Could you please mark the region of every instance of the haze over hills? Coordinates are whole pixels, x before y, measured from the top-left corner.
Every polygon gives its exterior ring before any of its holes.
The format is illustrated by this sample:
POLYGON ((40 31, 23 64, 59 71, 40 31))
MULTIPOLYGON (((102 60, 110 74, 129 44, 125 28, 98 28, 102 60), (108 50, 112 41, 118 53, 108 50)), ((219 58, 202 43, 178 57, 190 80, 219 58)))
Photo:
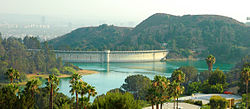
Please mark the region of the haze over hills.
POLYGON ((250 27, 245 24, 231 18, 223 16, 215 15, 191 15, 177 16, 166 14, 161 13, 157 13, 149 17, 139 24, 134 28, 118 27, 111 25, 110 26, 105 24, 97 27, 89 27, 79 28, 67 34, 49 41, 50 44, 56 49, 60 49, 67 50, 71 49, 80 50, 103 50, 107 49, 114 50, 137 50, 160 49, 164 49, 163 45, 167 43, 167 47, 170 51, 169 57, 173 58, 186 57, 203 57, 209 54, 213 54, 220 60, 233 61, 241 58, 241 57, 250 53, 250 27))

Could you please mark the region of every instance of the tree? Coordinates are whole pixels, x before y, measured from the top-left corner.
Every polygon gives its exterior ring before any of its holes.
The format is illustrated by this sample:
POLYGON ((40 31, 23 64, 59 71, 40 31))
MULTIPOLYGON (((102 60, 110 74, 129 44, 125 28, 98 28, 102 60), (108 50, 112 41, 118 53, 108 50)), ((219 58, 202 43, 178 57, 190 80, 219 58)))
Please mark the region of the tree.
POLYGON ((171 76, 171 80, 177 82, 177 83, 181 83, 185 82, 185 75, 182 71, 177 69, 178 70, 174 70, 171 76))
MULTIPOLYGON (((185 74, 185 82, 182 83, 183 86, 186 87, 191 83, 197 81, 198 73, 198 71, 195 67, 191 66, 183 66, 177 69, 180 70, 185 74)), ((186 91, 184 92, 187 92, 187 88, 186 91)))
POLYGON ((157 98, 156 88, 151 87, 151 88, 148 89, 146 99, 147 97, 147 101, 149 101, 151 103, 152 109, 154 109, 154 106, 157 101, 156 97, 157 98))
POLYGON ((138 101, 134 99, 133 95, 127 92, 123 94, 118 92, 114 93, 112 93, 108 92, 107 94, 106 92, 106 95, 97 96, 94 101, 92 105, 92 109, 139 109, 143 108, 141 107, 141 103, 138 101))
POLYGON ((41 86, 41 82, 37 79, 33 79, 29 81, 28 81, 25 86, 25 88, 22 92, 22 93, 19 94, 20 98, 20 100, 19 107, 22 108, 36 108, 34 107, 35 101, 35 93, 38 93, 39 92, 38 87, 40 84, 41 86))
POLYGON ((83 108, 85 103, 85 108, 88 103, 90 101, 85 97, 83 96, 88 93, 87 86, 88 84, 85 82, 81 80, 80 79, 80 84, 79 82, 80 88, 80 93, 81 97, 80 101, 81 103, 81 105, 83 108))
POLYGON ((60 71, 56 68, 55 67, 50 69, 49 70, 50 74, 53 74, 58 76, 59 74, 60 76, 60 71))
POLYGON ((132 76, 128 76, 125 80, 125 83, 121 86, 121 90, 122 89, 133 94, 136 100, 137 99, 146 100, 147 91, 150 87, 151 83, 151 81, 148 77, 141 75, 130 75, 132 76))
POLYGON ((218 69, 214 70, 216 71, 211 72, 210 77, 209 75, 208 81, 210 85, 223 84, 223 86, 226 82, 226 76, 223 71, 222 71, 218 69))
POLYGON ((169 88, 170 81, 164 76, 157 76, 157 74, 154 78, 154 80, 152 82, 153 86, 150 88, 154 88, 155 89, 154 91, 156 98, 155 97, 156 103, 156 108, 158 109, 159 105, 158 107, 158 103, 160 103, 160 109, 162 109, 162 106, 165 101, 169 98, 170 98, 170 96, 168 91, 170 87, 169 88))
MULTIPOLYGON (((175 109, 175 100, 177 97, 177 102, 178 100, 178 96, 182 94, 184 90, 184 87, 180 85, 181 84, 176 82, 176 81, 172 81, 174 82, 171 82, 170 86, 171 88, 170 93, 174 98, 174 109, 175 109)), ((177 107, 178 109, 178 105, 177 103, 177 107)))
MULTIPOLYGON (((248 95, 248 82, 250 79, 249 77, 250 75, 249 76, 250 70, 250 66, 246 66, 242 69, 241 74, 242 75, 241 78, 245 81, 246 87, 246 95, 248 95)), ((246 108, 248 108, 248 102, 246 102, 246 108)), ((247 101, 248 99, 248 97, 246 96, 247 101)))
POLYGON ((218 84, 220 83, 213 85, 209 84, 208 79, 206 82, 205 80, 201 86, 201 89, 203 93, 223 93, 224 91, 223 85, 224 86, 223 84, 218 84))
POLYGON ((201 89, 201 82, 191 82, 193 83, 189 83, 187 89, 187 94, 191 95, 191 94, 195 93, 199 93, 201 91, 200 87, 201 89))
POLYGON ((33 98, 34 98, 34 94, 37 92, 39 92, 38 87, 42 84, 40 83, 42 82, 37 79, 33 79, 29 81, 26 83, 26 86, 24 90, 29 93, 30 93, 33 98))
POLYGON ((16 97, 18 90, 19 92, 19 88, 15 85, 11 84, 10 84, 3 86, 0 90, 0 107, 4 109, 15 109, 20 107, 17 107, 18 103, 19 100, 17 96, 16 97))
POLYGON ((214 56, 210 54, 206 59, 205 59, 208 66, 208 70, 211 71, 212 71, 213 67, 213 63, 214 64, 216 60, 214 56))
POLYGON ((96 97, 97 93, 94 86, 88 85, 87 85, 86 89, 87 87, 88 96, 88 100, 90 100, 90 96, 94 97, 95 95, 96 97))
POLYGON ((200 72, 199 76, 199 80, 202 82, 206 81, 206 79, 207 81, 209 77, 211 72, 207 70, 206 71, 200 72))
POLYGON ((80 93, 81 87, 79 80, 80 80, 81 76, 80 74, 75 73, 73 74, 72 74, 70 82, 71 86, 70 84, 71 89, 70 92, 73 96, 75 93, 76 97, 76 109, 78 109, 78 94, 80 93))
POLYGON ((53 74, 51 75, 49 75, 48 81, 46 83, 46 88, 50 91, 49 104, 49 108, 52 109, 53 109, 53 96, 55 92, 59 90, 60 89, 56 87, 59 85, 59 79, 53 74))
POLYGON ((10 80, 11 84, 12 84, 14 79, 19 79, 20 75, 18 71, 15 69, 11 68, 7 70, 6 74, 10 80))
MULTIPOLYGON (((71 98, 64 94, 59 92, 57 92, 53 97, 53 108, 56 109, 71 109, 73 106, 74 108, 73 104, 75 99, 73 98, 75 97, 71 98)), ((35 108, 40 109, 48 109, 49 107, 49 103, 48 99, 50 96, 50 92, 49 94, 46 87, 44 88, 39 88, 39 93, 36 93, 35 96, 35 108)))
POLYGON ((184 89, 184 87, 181 87, 180 84, 184 82, 185 82, 185 75, 182 71, 177 69, 177 70, 174 71, 171 76, 172 81, 176 82, 178 85, 177 87, 176 84, 173 84, 174 88, 179 88, 177 89, 172 89, 176 91, 173 91, 174 96, 176 96, 177 98, 177 107, 178 109, 178 96, 183 93, 184 89))

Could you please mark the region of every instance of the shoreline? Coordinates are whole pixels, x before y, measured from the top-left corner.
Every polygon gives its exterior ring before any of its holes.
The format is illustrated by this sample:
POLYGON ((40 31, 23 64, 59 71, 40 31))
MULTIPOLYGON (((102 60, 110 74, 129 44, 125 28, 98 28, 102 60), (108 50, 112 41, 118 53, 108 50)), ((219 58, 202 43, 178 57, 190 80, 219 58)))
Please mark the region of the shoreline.
MULTIPOLYGON (((36 78, 40 78, 40 77, 44 79, 48 78, 49 76, 49 74, 38 74, 40 75, 36 74, 26 74, 27 80, 35 79, 36 78)), ((82 69, 75 72, 81 75, 86 75, 100 73, 98 71, 88 70, 84 70, 82 69)), ((67 78, 71 77, 71 74, 62 74, 56 77, 60 78, 58 79, 63 78, 67 78)), ((22 86, 26 84, 27 82, 26 80, 25 82, 21 82, 17 83, 17 85, 22 86)), ((6 85, 10 83, 8 83, 0 83, 0 85, 6 85)))
POLYGON ((170 58, 165 60, 166 61, 185 61, 189 60, 194 61, 203 60, 199 58, 170 58))
MULTIPOLYGON (((26 75, 28 80, 30 80, 30 79, 39 77, 44 78, 48 78, 49 76, 49 74, 39 74, 41 75, 33 74, 28 74, 26 75)), ((80 69, 82 70, 77 70, 79 71, 75 72, 81 75, 85 75, 92 74, 100 73, 99 72, 90 70, 86 70, 80 69)), ((64 78, 71 77, 71 74, 62 74, 57 76, 59 78, 64 78)))

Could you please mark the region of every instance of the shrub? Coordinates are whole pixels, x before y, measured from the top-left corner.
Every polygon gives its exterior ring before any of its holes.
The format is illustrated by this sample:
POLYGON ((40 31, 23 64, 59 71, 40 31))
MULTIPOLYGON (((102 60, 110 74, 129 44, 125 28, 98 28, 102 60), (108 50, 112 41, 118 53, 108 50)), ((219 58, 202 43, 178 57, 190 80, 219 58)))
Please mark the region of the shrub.
POLYGON ((211 109, 226 109, 227 107, 227 100, 224 98, 220 96, 212 96, 210 99, 210 105, 211 109))
POLYGON ((188 85, 186 94, 190 95, 194 93, 199 93, 201 89, 200 90, 201 86, 201 82, 193 82, 189 84, 188 85))
POLYGON ((210 106, 208 105, 204 105, 199 109, 210 109, 210 106))
POLYGON ((106 95, 98 96, 94 101, 92 105, 92 109, 141 109, 141 103, 139 101, 135 100, 134 99, 133 95, 129 93, 121 94, 123 93, 109 93, 109 91, 106 95))
POLYGON ((185 104, 186 103, 197 105, 202 106, 202 101, 198 100, 193 100, 189 99, 191 100, 184 100, 185 104))
POLYGON ((224 91, 223 85, 221 84, 211 85, 207 82, 209 81, 206 81, 202 84, 201 89, 203 93, 223 93, 224 91))
POLYGON ((211 84, 209 93, 223 93, 224 92, 223 85, 221 84, 215 84, 217 85, 212 85, 211 84))
POLYGON ((202 106, 202 101, 195 101, 194 104, 197 105, 202 106))
POLYGON ((62 73, 63 72, 65 74, 72 74, 77 71, 72 67, 67 66, 63 67, 62 73))
POLYGON ((52 68, 48 71, 52 74, 54 74, 58 76, 59 74, 60 76, 60 71, 56 68, 52 68))

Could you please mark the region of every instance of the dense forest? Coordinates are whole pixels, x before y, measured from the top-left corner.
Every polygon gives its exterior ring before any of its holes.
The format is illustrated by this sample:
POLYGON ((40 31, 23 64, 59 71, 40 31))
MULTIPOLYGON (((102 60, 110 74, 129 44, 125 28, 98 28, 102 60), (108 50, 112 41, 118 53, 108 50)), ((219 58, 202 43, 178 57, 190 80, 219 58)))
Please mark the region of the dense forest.
POLYGON ((69 73, 73 69, 79 69, 77 68, 71 68, 76 66, 73 65, 68 63, 63 65, 61 58, 56 58, 55 54, 51 51, 49 46, 47 42, 44 42, 42 45, 40 42, 36 37, 28 37, 28 36, 23 39, 11 37, 6 39, 3 39, 0 35, 0 82, 8 82, 6 78, 5 72, 6 72, 8 68, 12 68, 15 69, 20 72, 20 77, 19 81, 23 81, 26 80, 26 74, 33 73, 40 74, 44 73, 45 74, 49 74, 54 73, 57 75, 61 73, 59 72, 65 73, 69 73), (30 51, 27 49, 41 49, 38 51, 30 51))
POLYGON ((49 44, 53 45, 54 49, 73 50, 103 50, 107 49, 114 50, 137 50, 160 49, 164 49, 166 48, 170 51, 169 58, 189 58, 187 57, 203 58, 210 54, 214 54, 217 58, 218 61, 227 62, 235 62, 250 53, 250 27, 243 23, 237 21, 231 18, 215 15, 193 15, 175 16, 167 14, 158 13, 151 16, 133 28, 119 27, 111 25, 104 24, 97 27, 86 27, 77 29, 67 34, 49 41, 49 44))

